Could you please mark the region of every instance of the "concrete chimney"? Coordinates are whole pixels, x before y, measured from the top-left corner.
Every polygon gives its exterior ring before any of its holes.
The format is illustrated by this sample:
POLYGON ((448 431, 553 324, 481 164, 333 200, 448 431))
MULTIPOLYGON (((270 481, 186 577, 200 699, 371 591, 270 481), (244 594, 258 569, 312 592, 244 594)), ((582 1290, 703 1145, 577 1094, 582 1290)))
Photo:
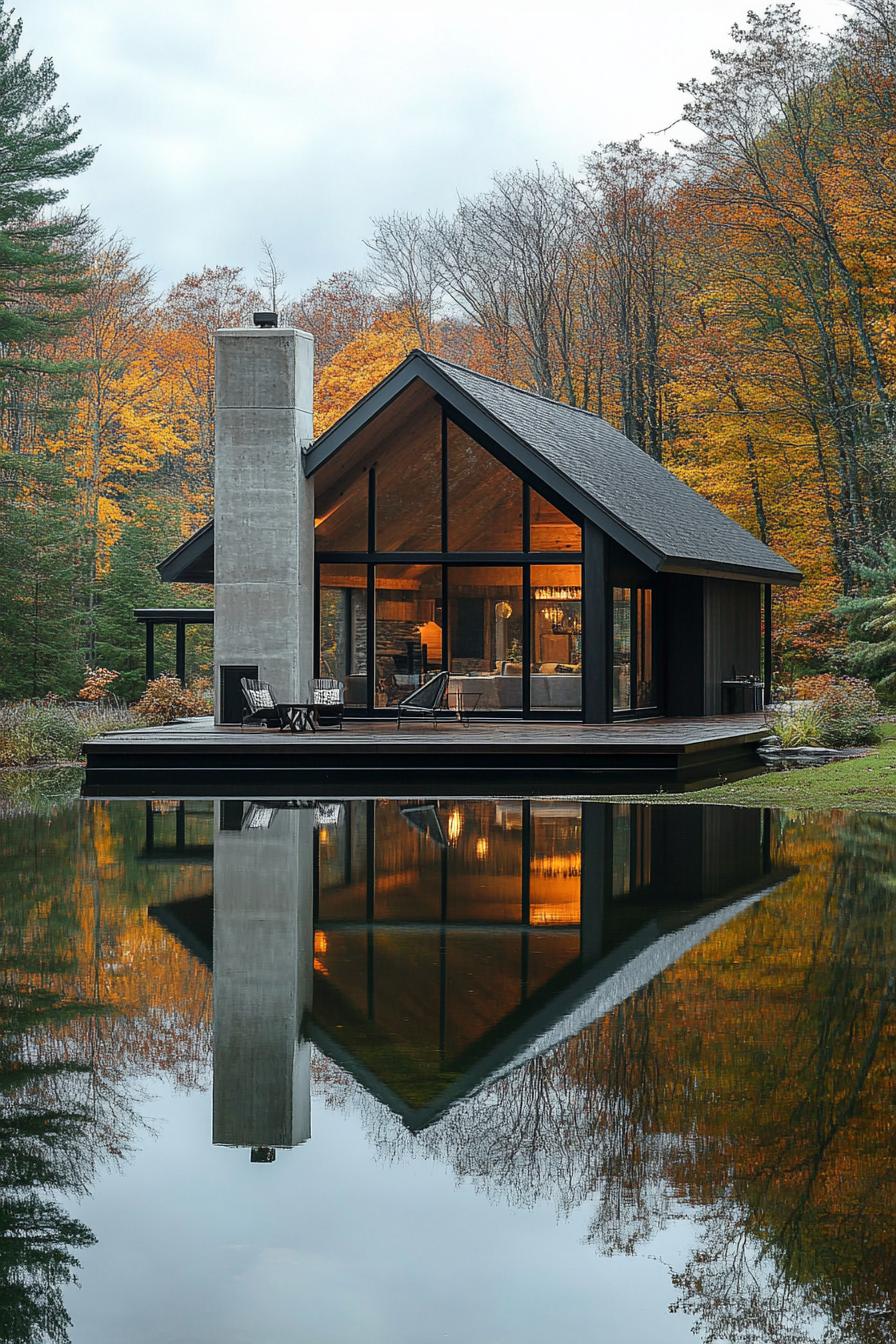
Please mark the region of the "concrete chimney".
POLYGON ((216 723, 241 721, 239 677, 255 675, 272 685, 278 701, 305 701, 313 668, 314 630, 314 511, 313 482, 303 475, 302 450, 312 439, 313 367, 314 347, 311 335, 291 328, 223 329, 216 334, 215 587, 214 659, 216 723))
POLYGON ((311 1011, 313 986, 313 812, 309 809, 255 809, 260 825, 234 831, 222 824, 226 804, 218 803, 214 853, 213 997, 214 1026, 213 1065, 213 1143, 250 1149, 291 1147, 306 1141, 311 1134, 310 1043, 303 1038, 303 1018, 311 1011))

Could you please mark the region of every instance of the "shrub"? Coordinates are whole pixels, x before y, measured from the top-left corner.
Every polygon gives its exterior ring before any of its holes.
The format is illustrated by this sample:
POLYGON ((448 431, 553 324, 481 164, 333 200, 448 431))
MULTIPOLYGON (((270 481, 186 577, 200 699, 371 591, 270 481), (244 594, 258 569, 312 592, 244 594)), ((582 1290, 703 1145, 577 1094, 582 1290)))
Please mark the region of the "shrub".
POLYGON ((151 723, 164 724, 173 722, 179 718, 207 714, 208 702, 194 690, 184 686, 176 676, 164 674, 147 683, 143 696, 134 707, 134 712, 151 723))
POLYGON ((881 707, 876 694, 869 682, 861 678, 845 677, 833 679, 817 700, 816 707, 821 716, 822 726, 821 737, 822 745, 833 747, 864 745, 880 740, 879 726, 881 707))
POLYGON ((787 749, 810 746, 818 746, 822 744, 822 719, 816 705, 803 704, 791 709, 780 710, 771 716, 770 725, 777 736, 782 747, 787 749))
POLYGON ((836 679, 832 674, 822 673, 799 678, 794 682, 793 689, 794 698, 801 700, 818 701, 836 679))
POLYGON ((90 703, 82 706, 34 701, 0 704, 0 767, 19 766, 78 761, 83 741, 102 733, 135 726, 136 721, 132 712, 117 706, 111 707, 90 703))
POLYGON ((119 673, 103 667, 88 668, 84 683, 78 693, 79 699, 90 702, 98 702, 106 698, 112 683, 118 679, 119 673))

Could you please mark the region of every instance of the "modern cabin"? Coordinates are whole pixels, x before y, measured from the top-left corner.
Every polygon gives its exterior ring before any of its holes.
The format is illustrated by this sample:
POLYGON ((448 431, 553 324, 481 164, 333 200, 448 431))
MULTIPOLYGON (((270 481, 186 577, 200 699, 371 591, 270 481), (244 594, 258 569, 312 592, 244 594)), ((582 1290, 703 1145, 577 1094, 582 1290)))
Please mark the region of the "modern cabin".
POLYGON ((239 678, 254 675, 273 684, 282 700, 304 700, 309 677, 322 674, 343 680, 348 715, 371 718, 393 716, 398 701, 439 669, 450 672, 449 689, 474 716, 606 723, 639 716, 701 717, 757 707, 753 689, 770 678, 771 584, 798 584, 800 572, 598 416, 527 392, 417 349, 317 440, 311 434, 313 343, 305 334, 283 328, 220 332, 217 345, 216 517, 159 564, 165 581, 214 583, 216 723, 240 722, 239 678))
POLYGON ((755 809, 489 798, 445 801, 357 799, 340 802, 228 800, 217 804, 213 845, 187 844, 183 802, 173 817, 148 805, 144 863, 193 863, 211 869, 209 892, 151 907, 148 913, 214 973, 213 1141, 252 1149, 294 1146, 310 1137, 310 1042, 400 1117, 411 1132, 421 1131, 451 1108, 597 1021, 791 874, 773 859, 772 814, 755 809))

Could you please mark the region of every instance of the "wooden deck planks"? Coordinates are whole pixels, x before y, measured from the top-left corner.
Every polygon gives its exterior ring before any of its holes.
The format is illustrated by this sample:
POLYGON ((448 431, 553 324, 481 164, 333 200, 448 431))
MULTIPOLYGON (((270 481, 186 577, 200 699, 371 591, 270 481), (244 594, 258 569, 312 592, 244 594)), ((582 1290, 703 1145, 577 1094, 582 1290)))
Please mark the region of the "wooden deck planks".
POLYGON ((755 744, 769 733, 760 714, 686 719, 635 720, 602 725, 549 722, 473 722, 468 728, 447 720, 435 728, 421 724, 397 729, 393 721, 347 721, 343 730, 296 734, 257 729, 215 728, 210 719, 184 721, 172 725, 108 734, 85 744, 88 760, 115 756, 124 766, 126 757, 192 753, 198 758, 242 754, 294 757, 299 768, 304 757, 326 757, 335 763, 340 757, 389 756, 445 757, 487 752, 506 757, 568 751, 577 757, 600 755, 682 754, 720 750, 727 746, 755 744))

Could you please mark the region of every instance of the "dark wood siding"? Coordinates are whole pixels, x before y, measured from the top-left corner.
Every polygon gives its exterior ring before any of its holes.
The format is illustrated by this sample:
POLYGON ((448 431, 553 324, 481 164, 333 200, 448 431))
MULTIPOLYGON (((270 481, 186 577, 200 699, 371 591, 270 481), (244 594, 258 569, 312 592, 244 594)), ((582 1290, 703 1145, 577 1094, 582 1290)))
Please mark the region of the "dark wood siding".
POLYGON ((703 580, 704 605, 704 714, 718 714, 722 712, 722 681, 734 676, 760 675, 760 585, 736 580, 707 578, 703 580))
POLYGON ((672 574, 667 576, 660 590, 662 614, 662 639, 661 658, 664 668, 665 696, 664 712, 670 716, 696 716, 707 712, 704 707, 704 579, 696 576, 672 574))

